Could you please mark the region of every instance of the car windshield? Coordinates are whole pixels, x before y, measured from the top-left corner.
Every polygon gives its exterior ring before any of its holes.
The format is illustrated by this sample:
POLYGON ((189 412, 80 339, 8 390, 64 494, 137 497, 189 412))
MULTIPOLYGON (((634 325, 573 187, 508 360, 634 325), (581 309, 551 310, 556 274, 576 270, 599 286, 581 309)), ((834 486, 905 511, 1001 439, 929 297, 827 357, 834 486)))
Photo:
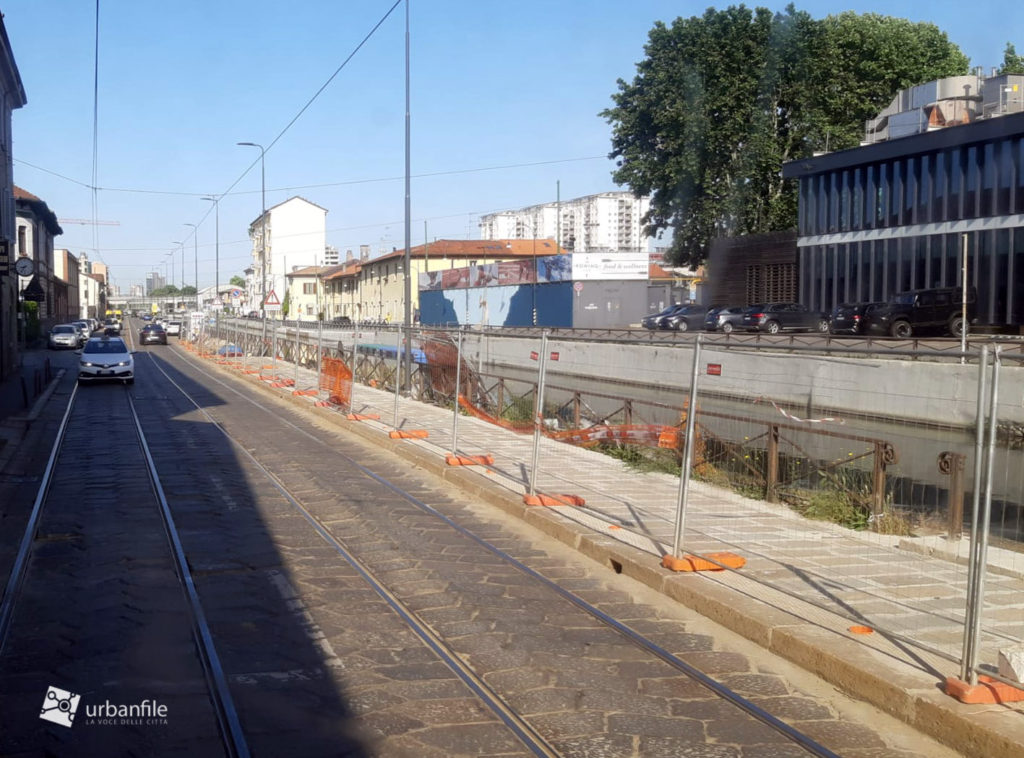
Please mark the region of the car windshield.
POLYGON ((72 333, 76 330, 71 326, 66 326, 60 325, 62 326, 57 326, 53 328, 53 333, 72 333))
POLYGON ((97 354, 127 353, 128 351, 124 342, 120 340, 112 341, 95 340, 88 343, 83 351, 84 353, 97 354))

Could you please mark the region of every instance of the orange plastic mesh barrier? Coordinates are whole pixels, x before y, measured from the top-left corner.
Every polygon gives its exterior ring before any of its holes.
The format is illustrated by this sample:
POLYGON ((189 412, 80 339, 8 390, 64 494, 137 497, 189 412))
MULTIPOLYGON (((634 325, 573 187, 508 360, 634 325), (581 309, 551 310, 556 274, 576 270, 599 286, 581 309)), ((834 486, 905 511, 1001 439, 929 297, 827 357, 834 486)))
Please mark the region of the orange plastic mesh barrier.
POLYGON ((321 361, 320 390, 327 394, 327 402, 335 405, 350 406, 352 386, 352 371, 341 359, 324 356, 321 361))

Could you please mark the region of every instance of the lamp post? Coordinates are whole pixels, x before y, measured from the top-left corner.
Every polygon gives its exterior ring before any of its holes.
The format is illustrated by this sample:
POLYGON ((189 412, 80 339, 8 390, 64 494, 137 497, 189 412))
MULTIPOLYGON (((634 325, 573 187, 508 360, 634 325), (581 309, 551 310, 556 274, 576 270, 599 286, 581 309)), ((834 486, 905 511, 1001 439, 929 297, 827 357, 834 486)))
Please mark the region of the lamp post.
POLYGON ((186 223, 184 224, 194 228, 194 268, 195 290, 195 310, 199 311, 198 268, 198 224, 186 223))
POLYGON ((213 202, 215 207, 215 234, 216 238, 215 245, 215 300, 218 305, 218 311, 220 306, 219 283, 219 197, 215 196, 207 196, 200 199, 213 202))
POLYGON ((182 303, 184 303, 184 295, 183 291, 184 287, 184 273, 185 269, 184 258, 184 241, 172 241, 172 245, 173 244, 180 246, 181 252, 181 281, 182 299, 182 303))
POLYGON ((240 142, 236 145, 243 146, 249 146, 259 148, 261 153, 261 256, 260 312, 261 310, 261 318, 265 319, 266 281, 266 212, 265 189, 265 149, 261 144, 250 142, 240 142))

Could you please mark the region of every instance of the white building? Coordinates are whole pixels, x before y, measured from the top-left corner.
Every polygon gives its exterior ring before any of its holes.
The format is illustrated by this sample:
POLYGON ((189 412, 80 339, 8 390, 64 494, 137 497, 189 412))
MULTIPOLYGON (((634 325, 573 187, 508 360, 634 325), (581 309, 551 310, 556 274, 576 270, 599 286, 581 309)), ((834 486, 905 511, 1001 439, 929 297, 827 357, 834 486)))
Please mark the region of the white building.
POLYGON ((652 250, 653 238, 644 235, 642 219, 649 209, 649 197, 636 198, 629 190, 591 195, 557 203, 548 203, 481 216, 480 225, 481 239, 523 239, 544 238, 555 239, 568 252, 636 252, 652 250))
POLYGON ((251 310, 260 310, 260 300, 263 289, 260 282, 263 269, 263 256, 265 250, 265 292, 268 297, 272 291, 279 301, 283 301, 286 285, 285 276, 287 272, 323 263, 326 247, 326 218, 327 210, 300 197, 294 197, 268 209, 249 226, 249 235, 253 245, 252 254, 252 265, 247 270, 247 300, 251 305, 251 310))

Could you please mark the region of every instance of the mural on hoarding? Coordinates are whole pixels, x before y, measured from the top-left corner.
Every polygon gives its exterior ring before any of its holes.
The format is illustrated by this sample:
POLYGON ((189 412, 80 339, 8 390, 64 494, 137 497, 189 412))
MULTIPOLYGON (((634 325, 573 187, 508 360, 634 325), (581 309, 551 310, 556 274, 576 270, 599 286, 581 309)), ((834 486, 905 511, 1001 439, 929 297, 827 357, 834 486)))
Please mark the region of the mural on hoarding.
POLYGON ((420 318, 423 325, 451 326, 458 325, 473 327, 496 326, 534 326, 534 313, 537 326, 572 327, 571 285, 567 282, 547 285, 520 285, 438 291, 422 291, 420 297, 420 318))
POLYGON ((418 278, 418 284, 419 290, 424 291, 438 290, 442 288, 442 271, 432 271, 430 272, 419 273, 418 278))
POLYGON ((465 288, 469 286, 469 268, 462 268, 460 269, 451 269, 442 271, 442 289, 448 289, 465 288))
POLYGON ((576 281, 589 280, 639 280, 648 278, 650 262, 648 253, 577 253, 573 255, 572 271, 573 277, 576 281))
POLYGON ((486 264, 476 265, 469 267, 469 287, 486 287, 498 283, 498 268, 496 263, 486 264))
POLYGON ((533 260, 520 260, 512 261, 500 262, 496 264, 498 271, 498 284, 502 286, 508 285, 532 283, 536 282, 536 272, 533 260))
POLYGON ((537 259, 537 282, 558 282, 571 281, 573 272, 572 257, 568 255, 556 255, 552 256, 545 256, 537 259))

